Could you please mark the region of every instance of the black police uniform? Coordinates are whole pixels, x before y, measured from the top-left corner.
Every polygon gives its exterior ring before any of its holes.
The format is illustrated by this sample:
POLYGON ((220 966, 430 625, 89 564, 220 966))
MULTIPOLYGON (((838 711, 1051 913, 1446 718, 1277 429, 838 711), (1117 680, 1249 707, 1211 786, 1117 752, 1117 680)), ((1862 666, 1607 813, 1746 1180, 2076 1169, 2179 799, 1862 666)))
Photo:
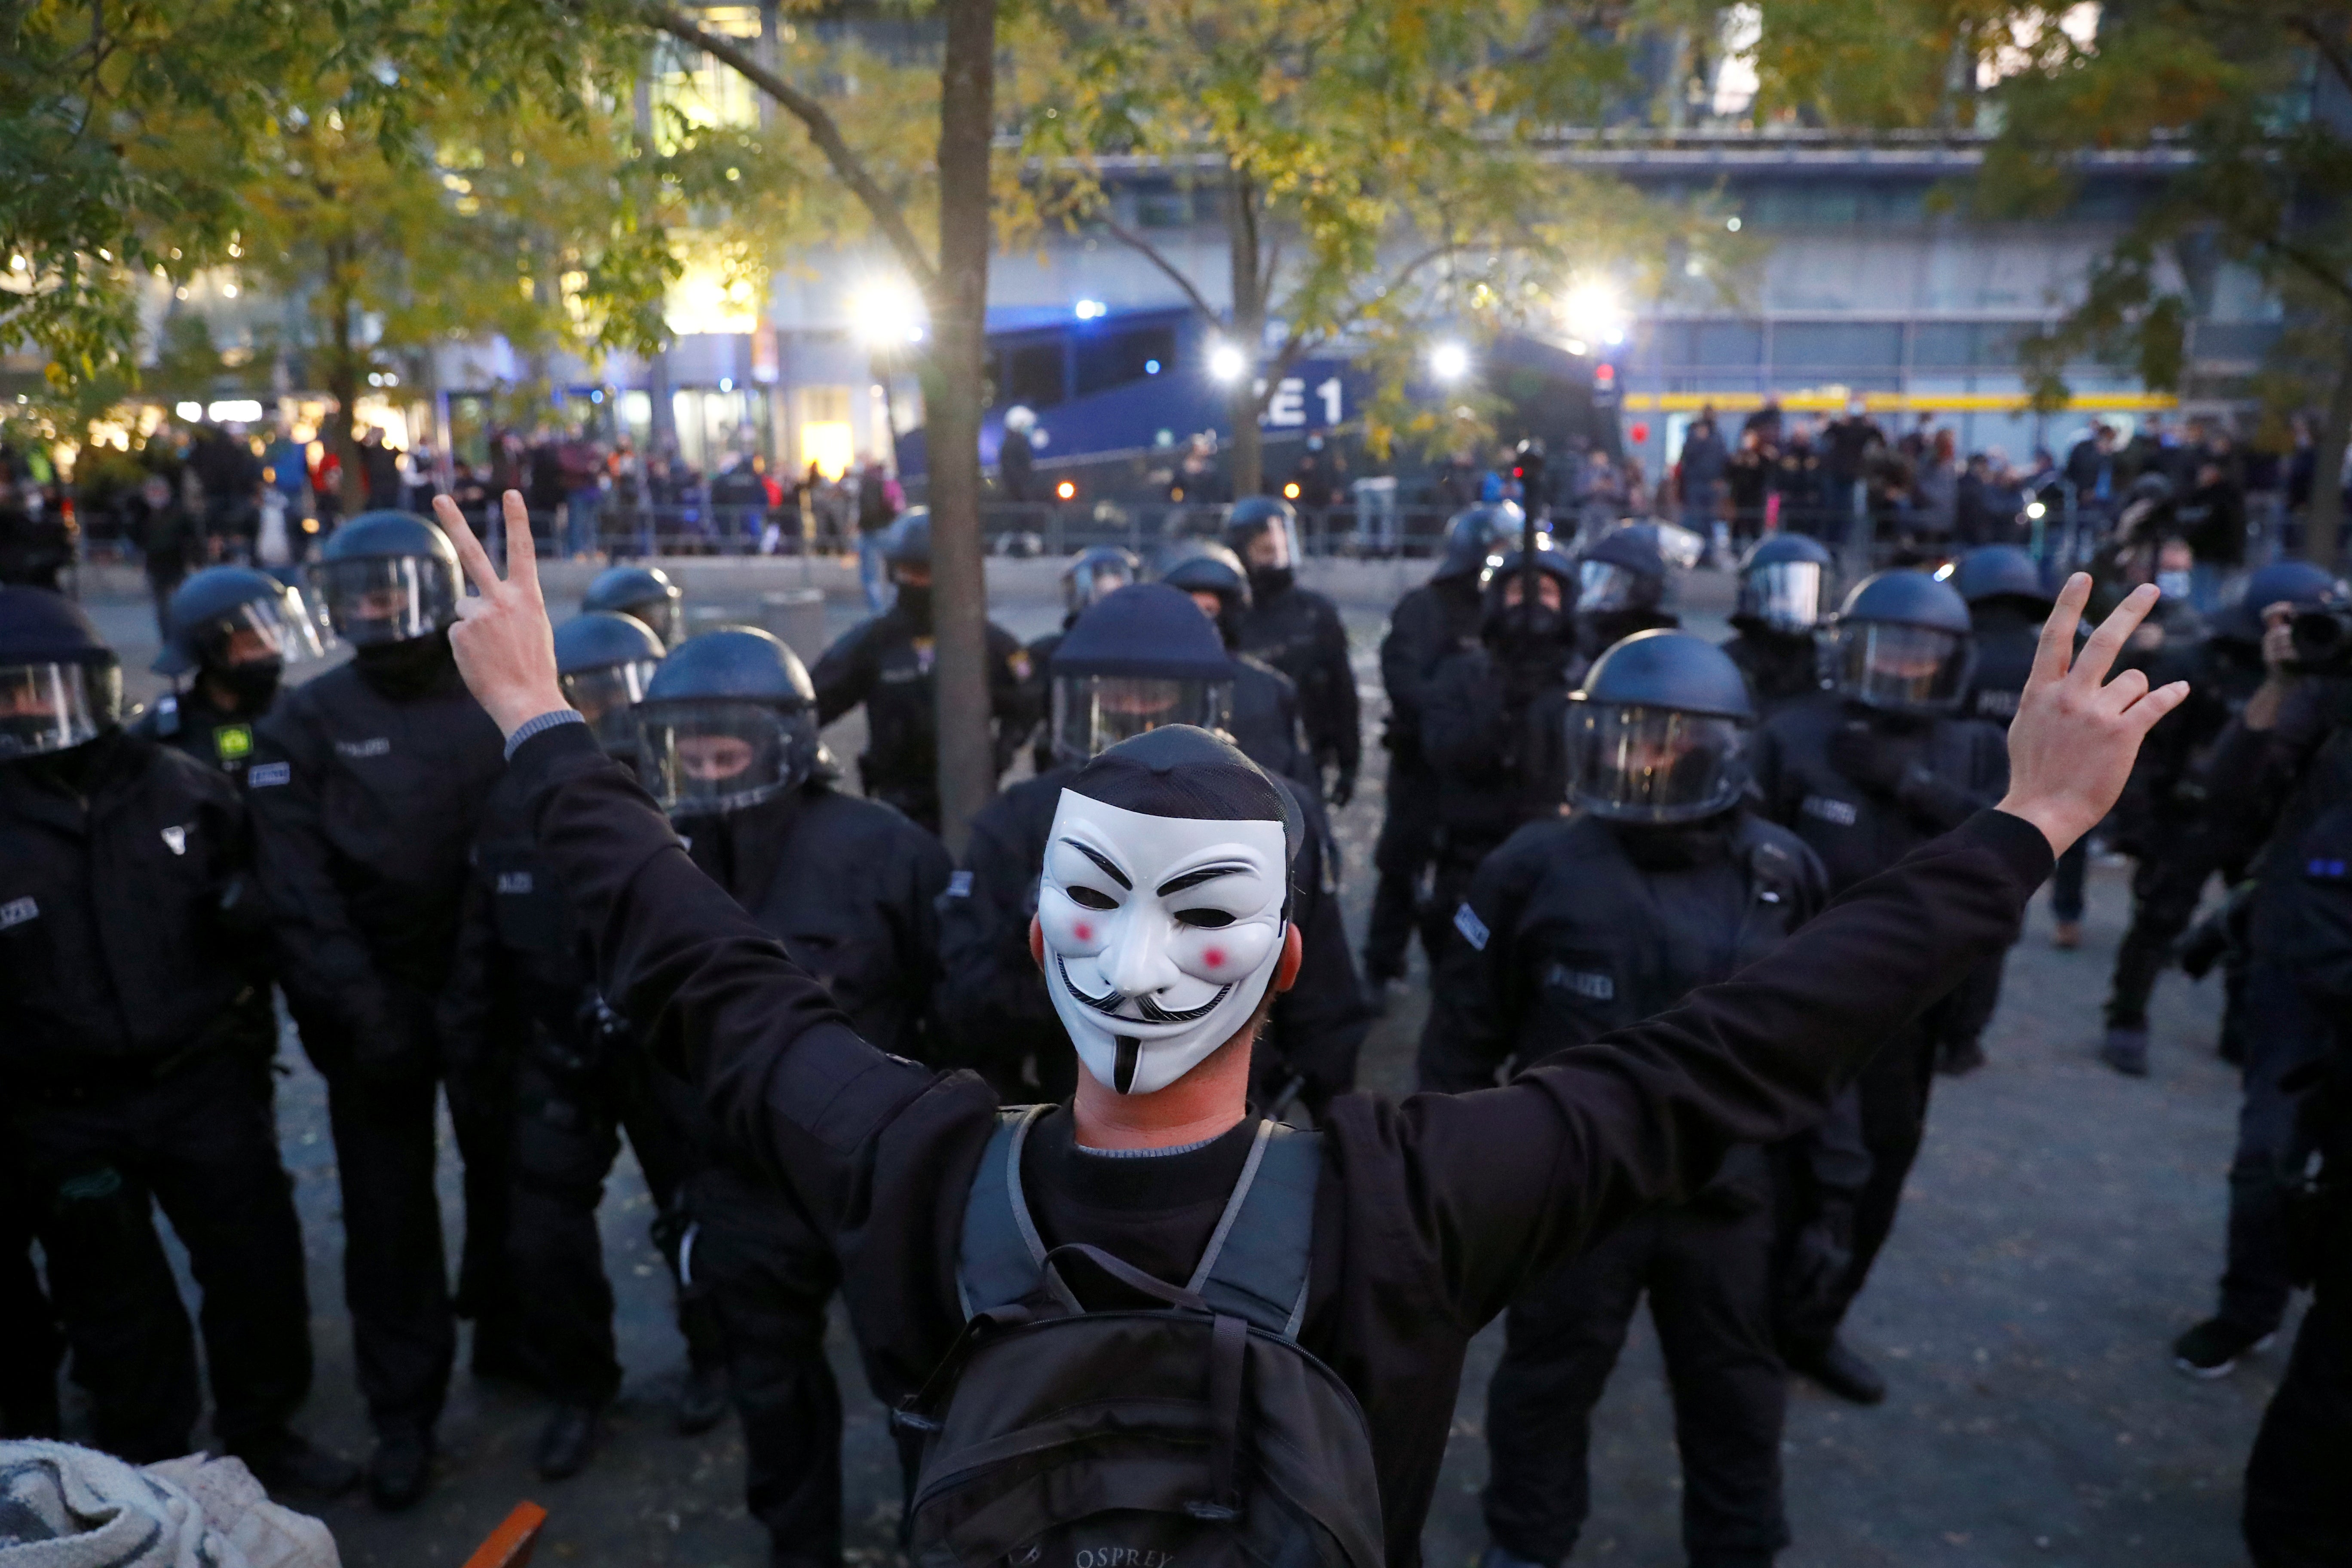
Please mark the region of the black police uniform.
MULTIPOLYGON (((1753 766, 1763 815, 1794 831, 1819 856, 1833 897, 1887 868, 1921 846, 2000 799, 2008 785, 2005 738, 1998 727, 1978 721, 1946 717, 1906 718, 1865 708, 1832 691, 1794 702, 1766 721, 1758 737, 1753 766), (1916 768, 1893 792, 1850 778, 1832 759, 1841 730, 1851 734, 1846 743, 1916 768)), ((1873 1165, 1853 1215, 1851 1265, 1838 1294, 1837 1316, 1857 1295, 1894 1220, 1904 1184, 1923 1134, 1940 1019, 1930 1015, 1895 1031, 1857 1079, 1863 1134, 1873 1165)))
MULTIPOLYGON (((1433 580, 1407 593, 1396 605, 1380 650, 1382 678, 1390 706, 1381 744, 1389 751, 1384 819, 1373 853, 1377 877, 1365 948, 1367 976, 1376 982, 1402 977, 1407 946, 1421 915, 1421 879, 1434 858, 1439 824, 1438 775, 1426 755, 1422 723, 1428 683, 1444 659, 1475 647, 1483 606, 1475 570, 1433 580)), ((1424 953, 1433 962, 1442 949, 1443 910, 1430 910, 1438 937, 1423 932, 1424 953)))
MULTIPOLYGON (((1468 1341, 1527 1283, 1641 1209, 1687 1199, 1711 1180, 1730 1145, 1774 1142, 1816 1122, 1858 1061, 1981 956, 2003 949, 2052 857, 2041 832, 2020 819, 1989 812, 1816 918, 1732 985, 1703 988, 1673 1013, 1549 1059, 1501 1089, 1464 1096, 1338 1096, 1328 1109, 1299 1343, 1346 1383, 1364 1407, 1389 1564, 1412 1568, 1451 1430, 1468 1341)), ((597 942, 601 988, 630 1015, 694 1019, 683 1046, 730 1142, 788 1184, 842 1258, 845 1296, 878 1390, 919 1388, 963 1327, 955 1279, 964 1195, 998 1121, 999 1092, 974 1074, 937 1072, 867 1047, 813 980, 677 849, 671 830, 581 725, 563 723, 529 740, 514 757, 543 845, 597 942)), ((1076 1146, 1066 1110, 1044 1117, 1024 1150, 1022 1182, 1044 1243, 1096 1245, 1156 1278, 1182 1279, 1200 1256, 1259 1130, 1252 1116, 1200 1149, 1141 1160, 1108 1160, 1076 1146)))
MULTIPOLYGON (((474 1080, 512 1073, 501 1095, 511 1108, 511 1190, 505 1256, 514 1289, 518 1352, 534 1384, 562 1405, 595 1409, 614 1399, 622 1383, 596 1213, 625 1130, 656 1205, 652 1237, 675 1275, 688 1219, 686 1184, 699 1163, 699 1113, 689 1087, 654 1068, 635 1029, 596 994, 588 947, 508 778, 502 775, 486 805, 449 980, 438 1013, 447 1069, 474 1080)), ((720 1326, 708 1291, 680 1287, 676 1316, 695 1369, 717 1376, 726 1358, 720 1326)))
POLYGON ((1457 909, 1478 863, 1525 822, 1559 814, 1568 788, 1564 723, 1569 692, 1582 673, 1583 664, 1565 643, 1555 638, 1533 648, 1514 651, 1500 616, 1517 613, 1489 606, 1486 640, 1445 657, 1429 679, 1422 724, 1423 749, 1438 783, 1437 837, 1432 915, 1448 918, 1457 909))
MULTIPOLYGON (((1295 585, 1286 570, 1279 574, 1253 573, 1253 601, 1240 617, 1236 648, 1286 676, 1296 688, 1298 712, 1319 791, 1321 768, 1333 767, 1342 784, 1333 787, 1349 789, 1360 765, 1360 703, 1344 626, 1336 605, 1325 595, 1295 585)), ((1237 679, 1234 704, 1241 707, 1242 689, 1237 679)))
MULTIPOLYGON (((868 728, 868 747, 858 760, 860 780, 866 795, 892 805, 934 833, 939 830, 938 747, 933 641, 927 601, 916 608, 902 587, 900 602, 848 631, 826 649, 810 674, 817 691, 819 724, 827 724, 864 702, 868 728)), ((1001 775, 1037 718, 1024 690, 1031 673, 1027 653, 1013 635, 992 622, 987 626, 987 669, 992 713, 996 724, 995 763, 1001 775)))
POLYGON ((275 1031, 249 1003, 267 989, 266 968, 251 962, 267 933, 251 881, 247 810, 231 781, 170 749, 115 731, 57 756, 0 765, 0 1058, 12 1089, 0 1102, 9 1156, 30 1178, 51 1287, 74 1352, 75 1380, 89 1392, 98 1446, 139 1463, 186 1453, 200 1404, 186 1320, 148 1212, 158 1202, 184 1244, 203 1295, 201 1322, 220 1446, 234 1454, 276 1444, 307 1394, 312 1371, 300 1234, 265 1087, 275 1031))
MULTIPOLYGON (((1027 942, 1045 849, 1062 792, 1078 767, 1066 765, 1012 786, 975 818, 964 861, 939 901, 941 977, 939 1011, 954 1034, 956 1060, 982 1071, 1007 1097, 1066 1098, 1076 1084, 1076 1059, 1027 942)), ((1274 1002, 1262 1048, 1252 1060, 1252 1089, 1257 1104, 1268 1105, 1298 1079, 1298 1098, 1312 1110, 1354 1086, 1358 1055, 1371 1016, 1346 940, 1334 883, 1325 859, 1328 826, 1309 788, 1286 782, 1307 821, 1306 842, 1294 864, 1294 919, 1301 932, 1305 953, 1296 984, 1274 1002)))
POLYGON ((253 755, 259 715, 223 710, 206 694, 200 680, 183 691, 164 694, 129 727, 133 734, 170 745, 240 784, 253 755))
POLYGON ((1791 702, 1822 690, 1819 645, 1811 634, 1788 635, 1756 626, 1743 626, 1720 646, 1743 674, 1760 717, 1765 719, 1791 702))
MULTIPOLYGON (((1508 1554, 1533 1563, 1557 1563, 1569 1556, 1590 1509, 1586 1458, 1591 1416, 1645 1289, 1665 1355, 1684 1466, 1684 1541, 1693 1563, 1761 1559, 1790 1541, 1781 1508, 1779 1447, 1785 1402, 1784 1373, 1773 1349, 1773 1193, 1762 1149, 1743 1146, 1694 1201, 1634 1219, 1517 1297, 1507 1317, 1507 1345, 1489 1388, 1486 1432, 1491 1465, 1483 1505, 1490 1536, 1508 1554)), ((1507 1063, 1524 1066, 1671 1007, 1696 986, 1726 978, 1775 948, 1826 900, 1820 862, 1791 833, 1738 810, 1681 827, 1616 824, 1588 816, 1526 825, 1480 867, 1458 921, 1466 939, 1453 944, 1435 979, 1419 1058, 1421 1089, 1452 1094, 1491 1086, 1507 1063)))
MULTIPOLYGON (((464 687, 443 633, 383 647, 283 694, 259 729, 246 783, 257 829, 257 864, 273 909, 282 984, 311 1059, 327 1079, 346 1236, 344 1276, 362 1390, 378 1426, 429 1430, 442 1405, 456 1344, 435 1183, 435 1095, 443 1063, 434 1007, 448 974, 482 805, 505 767, 500 731, 464 687)), ((475 1318, 474 1364, 478 1373, 510 1370, 514 1347, 504 1277, 507 1116, 473 1079, 452 1079, 451 1112, 465 1159, 466 1232, 457 1311, 475 1318)))
MULTIPOLYGON (((804 969, 866 1039, 914 1061, 929 1056, 930 987, 939 963, 937 899, 949 881, 952 864, 940 843, 890 806, 842 795, 822 781, 753 805, 682 824, 691 858, 804 969)), ((770 1531, 776 1563, 838 1563, 841 1557, 841 1401, 824 1344, 827 1303, 840 1279, 838 1262, 801 1206, 755 1165, 722 1158, 703 1163, 688 1182, 695 1226, 688 1278, 712 1294, 724 1327, 733 1398, 743 1428, 749 1509, 770 1531)))

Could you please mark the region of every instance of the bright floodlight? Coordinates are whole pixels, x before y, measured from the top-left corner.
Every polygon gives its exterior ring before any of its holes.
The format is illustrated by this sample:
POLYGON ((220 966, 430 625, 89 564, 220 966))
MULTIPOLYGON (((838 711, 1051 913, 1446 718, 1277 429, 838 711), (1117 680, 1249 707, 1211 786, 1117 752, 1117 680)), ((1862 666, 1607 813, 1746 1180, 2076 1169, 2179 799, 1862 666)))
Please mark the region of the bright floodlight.
POLYGON ((862 342, 874 349, 919 342, 924 333, 924 313, 921 300, 909 286, 896 280, 879 280, 862 285, 848 300, 848 315, 853 331, 862 342))
POLYGON ((1429 361, 1432 373, 1441 382, 1449 383, 1458 382, 1467 374, 1470 367, 1470 358, 1468 349, 1461 342, 1449 341, 1435 345, 1431 352, 1429 361))
POLYGON ((1222 382, 1236 382, 1247 370, 1247 360, 1240 347, 1229 342, 1219 342, 1212 347, 1208 360, 1209 370, 1213 378, 1222 382))
POLYGON ((1582 283, 1570 290, 1561 303, 1562 324, 1572 337, 1589 342, 1597 341, 1612 346, 1622 342, 1626 326, 1623 305, 1616 290, 1605 282, 1582 283))
POLYGON ((1088 299, 1081 299, 1075 303, 1075 314, 1078 320, 1088 321, 1101 318, 1107 314, 1107 306, 1103 301, 1088 299))
POLYGON ((2038 500, 2028 503, 2024 510, 2027 518, 2038 520, 2045 515, 2046 510, 2044 503, 2038 500))

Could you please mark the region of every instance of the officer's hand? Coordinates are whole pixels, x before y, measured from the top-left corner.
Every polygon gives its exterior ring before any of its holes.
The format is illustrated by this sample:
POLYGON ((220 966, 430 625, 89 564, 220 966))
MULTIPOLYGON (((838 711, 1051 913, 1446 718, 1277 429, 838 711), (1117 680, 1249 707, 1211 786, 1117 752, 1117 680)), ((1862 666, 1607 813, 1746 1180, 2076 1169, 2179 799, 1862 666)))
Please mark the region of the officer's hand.
POLYGON ((559 686, 549 621, 537 575, 528 510, 519 492, 509 489, 502 497, 509 573, 502 580, 455 503, 446 496, 435 497, 434 509, 479 595, 460 600, 460 620, 451 632, 452 651, 469 689, 506 735, 536 716, 569 707, 559 686))
POLYGON ((1354 771, 1343 768, 1337 773, 1329 790, 1328 802, 1335 808, 1345 807, 1352 801, 1356 786, 1356 776, 1354 771))
POLYGON ((2074 632, 2093 585, 2088 574, 2071 576, 2041 633, 2035 663, 2008 734, 2011 784, 1999 808, 2040 827, 2055 853, 2062 853, 2105 816, 2121 795, 2146 733, 2189 695, 2188 682, 2176 681, 2151 692, 2145 672, 2134 668, 2106 679, 2127 638, 2160 597, 2152 584, 2136 588, 2076 652, 2074 632))

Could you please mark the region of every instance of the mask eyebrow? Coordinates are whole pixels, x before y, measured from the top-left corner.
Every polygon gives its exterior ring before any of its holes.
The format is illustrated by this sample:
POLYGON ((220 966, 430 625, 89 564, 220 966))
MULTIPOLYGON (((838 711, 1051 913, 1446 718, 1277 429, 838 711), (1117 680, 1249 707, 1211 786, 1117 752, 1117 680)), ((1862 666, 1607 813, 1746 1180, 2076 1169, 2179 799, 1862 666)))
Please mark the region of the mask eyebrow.
POLYGON ((1131 880, 1103 855, 1076 839, 1066 837, 1063 842, 1084 855, 1107 875, 1112 879, 1124 889, 1131 891, 1133 888, 1131 880))
POLYGON ((1222 877, 1249 873, 1255 868, 1240 863, 1223 863, 1199 868, 1172 879, 1156 889, 1156 896, 1167 897, 1222 877))

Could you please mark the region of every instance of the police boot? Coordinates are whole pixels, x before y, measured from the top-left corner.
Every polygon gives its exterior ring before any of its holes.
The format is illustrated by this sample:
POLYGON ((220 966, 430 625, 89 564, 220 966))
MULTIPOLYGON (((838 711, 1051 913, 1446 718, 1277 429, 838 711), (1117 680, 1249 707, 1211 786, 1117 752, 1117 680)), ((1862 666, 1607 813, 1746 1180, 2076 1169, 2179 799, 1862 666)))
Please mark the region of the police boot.
POLYGON ((2100 1058, 2119 1073, 2131 1078, 2146 1078, 2148 1074, 2148 1031, 2144 1027, 2109 1026, 2099 1051, 2100 1058))
POLYGON ((367 1484, 371 1500, 381 1510, 396 1512, 416 1504, 429 1486, 434 1444, 430 1429, 421 1424, 392 1423, 379 1427, 376 1447, 367 1466, 367 1484))
POLYGON ((1806 1347, 1787 1356, 1787 1364, 1834 1396, 1860 1405, 1874 1405, 1884 1402, 1888 1391, 1884 1378, 1871 1364, 1834 1337, 1818 1347, 1806 1347))
POLYGON ((563 1405, 553 1410, 541 1430, 534 1449, 534 1465, 541 1479, 551 1481, 568 1479, 584 1469, 594 1454, 600 1430, 601 1412, 593 1406, 563 1405))
POLYGON ((319 1447, 298 1434, 284 1429, 266 1438, 242 1442, 229 1448, 230 1455, 241 1461, 274 1499, 292 1497, 309 1500, 324 1500, 339 1497, 359 1483, 359 1468, 337 1455, 319 1447))
POLYGON ((699 1291, 682 1292, 677 1312, 680 1329, 688 1342, 688 1366, 683 1376, 676 1411, 676 1428, 681 1436, 697 1436, 718 1426, 727 1414, 730 1394, 723 1334, 714 1303, 699 1291))

